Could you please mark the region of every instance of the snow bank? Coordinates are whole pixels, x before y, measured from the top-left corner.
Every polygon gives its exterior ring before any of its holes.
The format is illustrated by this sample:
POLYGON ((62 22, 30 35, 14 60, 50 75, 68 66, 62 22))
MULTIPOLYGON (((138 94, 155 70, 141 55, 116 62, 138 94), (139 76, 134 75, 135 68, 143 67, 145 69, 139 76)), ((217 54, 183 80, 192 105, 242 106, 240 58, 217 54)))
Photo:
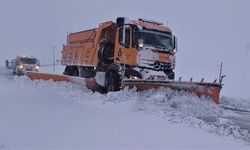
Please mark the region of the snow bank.
POLYGON ((210 132, 222 136, 229 136, 234 139, 246 141, 250 141, 250 135, 246 129, 242 129, 229 119, 223 118, 229 116, 238 116, 234 112, 225 110, 211 101, 210 99, 204 98, 200 98, 194 95, 186 93, 178 92, 174 92, 170 90, 167 91, 163 89, 158 90, 151 90, 144 92, 139 93, 132 90, 125 91, 121 91, 116 93, 112 93, 112 96, 108 98, 115 101, 113 102, 119 101, 132 100, 136 103, 133 106, 135 111, 139 111, 150 114, 154 113, 161 116, 169 122, 174 123, 181 124, 185 126, 193 127, 203 129, 208 132, 210 132), (121 99, 117 98, 120 94, 123 98, 121 99))
POLYGON ((221 104, 226 107, 229 108, 238 110, 242 111, 246 111, 250 112, 250 100, 241 98, 233 98, 225 97, 225 96, 221 98, 221 104))
POLYGON ((120 148, 137 149, 184 148, 191 149, 195 148, 202 149, 206 148, 211 149, 217 148, 246 149, 250 147, 244 144, 249 138, 249 133, 245 130, 241 129, 227 119, 218 118, 218 117, 234 114, 230 111, 226 111, 206 98, 201 99, 193 95, 182 93, 177 93, 170 90, 166 91, 162 89, 158 90, 151 90, 144 92, 136 92, 135 89, 109 93, 105 95, 98 93, 94 93, 82 86, 63 82, 57 83, 50 81, 32 81, 25 77, 16 77, 13 79, 8 79, 0 78, 1 89, 0 90, 0 116, 1 120, 0 129, 0 146, 7 149, 18 148, 76 148, 99 148, 116 149, 120 148), (214 117, 215 121, 205 121, 202 117, 214 117), (230 138, 224 136, 230 136, 230 138))

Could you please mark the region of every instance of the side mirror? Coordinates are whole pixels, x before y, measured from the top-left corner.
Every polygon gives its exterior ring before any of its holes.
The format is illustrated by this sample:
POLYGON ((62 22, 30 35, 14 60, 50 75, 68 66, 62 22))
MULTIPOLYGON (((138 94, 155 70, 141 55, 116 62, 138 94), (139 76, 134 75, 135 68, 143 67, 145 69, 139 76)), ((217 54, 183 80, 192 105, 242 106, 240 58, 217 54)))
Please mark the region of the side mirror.
POLYGON ((123 28, 119 28, 119 42, 120 44, 125 45, 125 36, 126 38, 125 33, 125 28, 121 27, 123 28))
POLYGON ((173 45, 176 52, 178 51, 178 38, 175 36, 174 35, 173 41, 173 45))
POLYGON ((143 39, 138 39, 138 46, 139 48, 143 48, 144 44, 143 39))
POLYGON ((119 43, 123 45, 128 48, 130 45, 130 29, 125 27, 121 27, 123 28, 119 28, 119 43))
POLYGON ((122 28, 122 44, 125 45, 126 45, 126 33, 125 28, 122 28))
POLYGON ((37 59, 37 63, 40 67, 40 60, 37 59))

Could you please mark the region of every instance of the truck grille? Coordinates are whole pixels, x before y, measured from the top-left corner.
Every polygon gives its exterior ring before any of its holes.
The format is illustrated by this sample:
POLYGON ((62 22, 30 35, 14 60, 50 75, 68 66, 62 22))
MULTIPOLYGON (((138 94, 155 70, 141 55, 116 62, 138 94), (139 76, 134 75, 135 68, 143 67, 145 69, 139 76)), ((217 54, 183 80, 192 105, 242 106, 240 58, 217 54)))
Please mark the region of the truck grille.
POLYGON ((33 67, 28 66, 24 68, 26 69, 24 70, 28 71, 32 71, 33 69, 33 67))

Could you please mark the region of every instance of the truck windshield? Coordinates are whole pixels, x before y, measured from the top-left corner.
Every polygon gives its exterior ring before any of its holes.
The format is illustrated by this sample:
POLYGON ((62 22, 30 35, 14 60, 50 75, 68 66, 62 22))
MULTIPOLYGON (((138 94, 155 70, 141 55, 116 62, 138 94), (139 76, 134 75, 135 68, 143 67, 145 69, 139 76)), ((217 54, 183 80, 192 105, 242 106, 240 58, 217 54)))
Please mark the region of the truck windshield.
POLYGON ((172 36, 165 33, 155 31, 147 30, 142 30, 134 32, 135 42, 137 46, 138 44, 138 39, 143 40, 143 45, 150 46, 163 49, 167 51, 173 51, 174 49, 173 41, 172 36))
POLYGON ((20 58, 20 63, 25 64, 36 64, 37 63, 37 59, 33 58, 20 58))

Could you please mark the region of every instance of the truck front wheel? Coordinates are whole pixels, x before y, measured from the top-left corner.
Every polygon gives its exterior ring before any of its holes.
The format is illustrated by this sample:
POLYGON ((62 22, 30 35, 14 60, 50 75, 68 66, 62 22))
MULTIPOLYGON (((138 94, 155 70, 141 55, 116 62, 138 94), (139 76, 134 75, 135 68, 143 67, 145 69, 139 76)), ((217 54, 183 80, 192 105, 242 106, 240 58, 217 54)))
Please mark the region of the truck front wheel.
POLYGON ((120 76, 116 70, 110 69, 111 70, 107 70, 105 78, 105 83, 106 91, 108 92, 119 91, 120 89, 121 83, 120 76))

